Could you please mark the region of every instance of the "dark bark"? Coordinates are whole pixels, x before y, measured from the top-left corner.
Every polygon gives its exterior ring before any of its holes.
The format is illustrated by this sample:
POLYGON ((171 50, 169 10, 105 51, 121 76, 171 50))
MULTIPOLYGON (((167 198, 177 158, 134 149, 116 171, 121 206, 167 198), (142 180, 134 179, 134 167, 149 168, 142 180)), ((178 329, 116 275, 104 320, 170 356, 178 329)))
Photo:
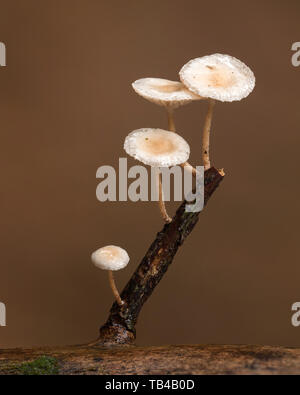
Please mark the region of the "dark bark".
MULTIPOLYGON (((156 287, 172 262, 177 251, 191 232, 198 221, 199 216, 199 212, 191 213, 185 211, 186 202, 183 202, 173 218, 171 223, 165 225, 163 229, 158 233, 156 238, 150 247, 146 254, 122 292, 121 297, 125 304, 121 307, 115 302, 112 307, 107 322, 100 329, 100 337, 97 342, 100 344, 129 344, 134 342, 136 334, 135 328, 139 314, 141 309, 156 287)), ((205 172, 204 179, 204 204, 205 206, 223 178, 223 172, 211 168, 205 172)))

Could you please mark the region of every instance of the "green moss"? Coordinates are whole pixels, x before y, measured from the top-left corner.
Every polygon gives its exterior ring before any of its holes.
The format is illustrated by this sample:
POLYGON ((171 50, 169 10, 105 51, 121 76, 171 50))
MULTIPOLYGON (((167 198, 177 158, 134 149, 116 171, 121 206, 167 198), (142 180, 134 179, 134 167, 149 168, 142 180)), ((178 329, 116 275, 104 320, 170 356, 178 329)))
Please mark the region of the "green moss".
POLYGON ((24 375, 57 375, 59 370, 58 369, 58 363, 56 359, 52 357, 44 356, 42 356, 31 362, 23 363, 19 366, 19 372, 24 375))
POLYGON ((11 364, 4 366, 0 366, 0 374, 28 375, 57 375, 59 372, 58 366, 58 362, 55 358, 47 356, 42 356, 31 362, 25 362, 21 364, 11 364))

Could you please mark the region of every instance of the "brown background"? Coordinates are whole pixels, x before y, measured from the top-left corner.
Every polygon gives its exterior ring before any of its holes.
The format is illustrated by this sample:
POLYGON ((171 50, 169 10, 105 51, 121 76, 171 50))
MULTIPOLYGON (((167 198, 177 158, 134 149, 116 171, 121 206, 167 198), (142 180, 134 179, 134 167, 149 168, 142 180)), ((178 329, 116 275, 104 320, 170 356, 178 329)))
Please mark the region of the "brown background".
MULTIPOLYGON (((241 59, 253 69, 257 78, 257 88, 245 101, 216 105, 212 139, 212 155, 215 166, 225 168, 226 179, 203 214, 197 228, 179 252, 173 265, 143 310, 138 325, 138 343, 144 344, 189 343, 262 343, 300 346, 300 329, 291 326, 291 304, 300 300, 299 237, 299 181, 300 69, 291 66, 291 44, 299 39, 300 0, 212 1, 146 0, 0 0, 0 40, 7 45, 7 68, 0 68, 1 203, 0 300, 7 305, 7 328, 0 328, 0 347, 81 343, 95 338, 100 324, 105 320, 112 301, 106 275, 92 266, 89 254, 97 248, 110 243, 118 244, 129 250, 132 263, 116 277, 120 288, 124 285, 162 225, 155 203, 101 203, 96 200, 96 169, 102 165, 117 165, 119 157, 126 156, 122 148, 124 138, 131 130, 142 127, 165 127, 164 110, 136 96, 129 85, 136 79, 149 76, 177 79, 177 71, 191 58, 217 52, 228 53, 241 59)), ((177 111, 177 128, 192 146, 191 163, 199 164, 201 129, 206 108, 205 103, 194 103, 177 111)))

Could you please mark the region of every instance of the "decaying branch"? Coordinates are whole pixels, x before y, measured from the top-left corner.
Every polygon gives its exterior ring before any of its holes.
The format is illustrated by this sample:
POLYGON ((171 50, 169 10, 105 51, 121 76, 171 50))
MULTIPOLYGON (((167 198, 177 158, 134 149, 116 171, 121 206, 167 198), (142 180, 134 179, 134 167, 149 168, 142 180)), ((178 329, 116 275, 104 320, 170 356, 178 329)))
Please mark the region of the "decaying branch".
MULTIPOLYGON (((136 334, 135 328, 140 311, 144 304, 160 281, 172 262, 178 249, 193 229, 198 220, 199 212, 186 212, 185 209, 186 202, 183 202, 177 211, 171 223, 165 225, 162 231, 157 234, 157 236, 121 294, 121 298, 125 304, 121 306, 115 302, 112 307, 107 322, 100 329, 100 337, 96 343, 100 345, 107 344, 129 344, 134 342, 136 334)), ((204 180, 204 204, 205 206, 223 178, 223 172, 219 171, 214 168, 211 168, 205 171, 204 180)))
POLYGON ((192 375, 260 375, 265 374, 270 375, 295 375, 300 373, 300 348, 245 345, 169 345, 167 346, 143 347, 133 347, 105 348, 81 346, 70 346, 59 348, 20 349, 0 350, 0 375, 23 375, 33 374, 48 375, 52 374, 65 375, 179 375, 187 374, 192 375))

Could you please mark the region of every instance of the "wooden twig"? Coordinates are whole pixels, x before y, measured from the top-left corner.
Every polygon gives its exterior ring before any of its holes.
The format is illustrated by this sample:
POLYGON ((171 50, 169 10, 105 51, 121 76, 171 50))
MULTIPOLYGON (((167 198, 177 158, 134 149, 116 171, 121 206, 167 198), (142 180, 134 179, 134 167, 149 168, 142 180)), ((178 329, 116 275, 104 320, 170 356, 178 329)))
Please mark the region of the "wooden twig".
MULTIPOLYGON (((134 342, 136 335, 135 327, 141 309, 156 287, 172 262, 179 247, 191 232, 198 220, 199 216, 199 212, 186 212, 185 209, 186 202, 183 202, 173 218, 171 223, 165 225, 161 232, 158 233, 157 236, 121 294, 121 298, 125 305, 120 306, 115 302, 112 307, 107 321, 100 329, 100 337, 94 344, 130 344, 134 342)), ((205 171, 204 180, 204 206, 208 201, 222 180, 224 173, 213 168, 211 168, 205 171)))

